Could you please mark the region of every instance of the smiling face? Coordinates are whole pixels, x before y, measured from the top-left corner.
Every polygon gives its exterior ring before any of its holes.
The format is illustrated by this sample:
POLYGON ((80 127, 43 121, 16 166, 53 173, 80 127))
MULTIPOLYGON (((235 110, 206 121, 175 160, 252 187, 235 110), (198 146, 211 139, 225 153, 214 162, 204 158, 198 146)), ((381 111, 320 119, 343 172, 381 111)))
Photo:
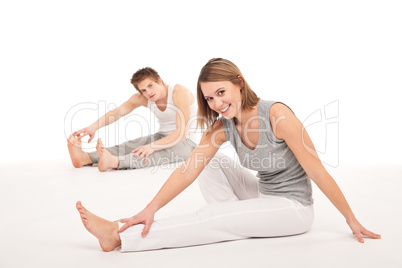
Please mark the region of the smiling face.
POLYGON ((202 94, 203 92, 204 97, 207 102, 209 107, 216 112, 220 114, 227 119, 237 117, 241 110, 241 106, 242 98, 240 88, 241 90, 241 86, 233 83, 229 81, 220 81, 216 82, 202 82, 200 83, 202 94))
POLYGON ((206 63, 201 70, 198 78, 197 87, 197 96, 198 112, 197 125, 202 131, 210 129, 218 119, 220 114, 227 119, 235 118, 241 120, 241 116, 240 112, 244 112, 252 110, 257 104, 259 99, 255 93, 251 89, 239 69, 235 64, 228 60, 220 58, 213 58, 206 63))
POLYGON ((144 97, 145 97, 149 100, 155 102, 163 98, 164 96, 164 86, 162 81, 159 77, 158 81, 154 81, 153 79, 149 78, 145 78, 145 79, 139 82, 138 85, 138 89, 144 97))

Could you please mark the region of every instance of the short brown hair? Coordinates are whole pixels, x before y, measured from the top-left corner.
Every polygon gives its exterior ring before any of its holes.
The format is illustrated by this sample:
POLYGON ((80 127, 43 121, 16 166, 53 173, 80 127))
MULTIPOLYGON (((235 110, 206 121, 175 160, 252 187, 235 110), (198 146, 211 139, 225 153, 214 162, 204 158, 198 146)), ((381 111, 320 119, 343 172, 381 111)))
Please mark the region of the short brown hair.
POLYGON ((141 93, 141 92, 138 87, 138 84, 142 81, 147 78, 149 78, 157 82, 160 77, 157 71, 156 72, 153 68, 147 67, 140 69, 135 73, 133 75, 131 79, 131 82, 136 89, 141 93))
POLYGON ((241 107, 242 110, 249 110, 257 104, 260 98, 258 98, 254 91, 252 91, 239 69, 235 64, 228 60, 220 58, 214 58, 209 60, 202 69, 199 76, 197 84, 197 94, 198 110, 197 129, 199 126, 203 132, 205 125, 207 129, 213 126, 219 116, 219 114, 210 108, 202 93, 200 83, 203 82, 208 82, 229 81, 234 84, 242 86, 241 91, 242 100, 241 107))

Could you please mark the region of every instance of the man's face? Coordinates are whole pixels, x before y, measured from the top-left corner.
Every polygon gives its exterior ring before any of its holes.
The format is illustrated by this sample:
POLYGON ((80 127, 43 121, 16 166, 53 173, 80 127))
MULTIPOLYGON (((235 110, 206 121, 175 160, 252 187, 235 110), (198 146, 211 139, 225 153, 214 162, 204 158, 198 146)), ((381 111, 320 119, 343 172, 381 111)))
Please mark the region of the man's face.
POLYGON ((145 79, 138 83, 138 88, 139 90, 143 95, 145 97, 149 100, 155 102, 160 99, 163 92, 164 87, 161 79, 158 79, 158 81, 154 81, 153 79, 149 78, 145 78, 145 79))

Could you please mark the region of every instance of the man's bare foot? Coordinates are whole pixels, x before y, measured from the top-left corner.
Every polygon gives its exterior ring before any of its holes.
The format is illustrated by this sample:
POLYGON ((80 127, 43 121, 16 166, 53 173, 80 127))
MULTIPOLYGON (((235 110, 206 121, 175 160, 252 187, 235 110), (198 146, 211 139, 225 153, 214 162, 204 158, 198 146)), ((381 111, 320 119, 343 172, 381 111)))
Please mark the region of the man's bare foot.
POLYGON ((82 145, 81 139, 77 139, 73 134, 71 134, 68 139, 68 148, 71 159, 74 167, 78 168, 93 163, 88 153, 84 152, 82 149, 82 145))
POLYGON ((99 217, 94 214, 90 212, 84 207, 82 206, 81 201, 76 202, 76 207, 80 214, 81 219, 86 229, 99 240, 100 245, 102 249, 107 252, 113 250, 117 247, 121 245, 121 241, 118 232, 118 223, 109 221, 99 217))
POLYGON ((109 151, 105 149, 101 139, 98 139, 96 149, 98 152, 99 156, 98 167, 99 171, 103 172, 109 170, 107 169, 118 168, 119 166, 119 161, 117 157, 112 155, 109 151))

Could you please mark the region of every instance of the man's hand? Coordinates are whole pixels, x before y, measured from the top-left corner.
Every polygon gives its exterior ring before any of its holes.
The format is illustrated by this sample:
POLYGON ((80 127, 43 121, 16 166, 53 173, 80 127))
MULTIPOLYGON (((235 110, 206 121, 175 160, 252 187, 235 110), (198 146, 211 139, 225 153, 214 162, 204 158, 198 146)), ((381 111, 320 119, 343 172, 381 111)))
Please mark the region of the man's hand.
POLYGON ((140 146, 131 151, 131 153, 133 153, 135 157, 138 157, 139 155, 139 160, 145 157, 144 162, 145 163, 146 163, 148 158, 155 150, 152 145, 153 144, 146 144, 148 145, 140 146))
POLYGON ((88 144, 93 139, 95 135, 96 129, 90 126, 85 128, 84 128, 74 132, 73 135, 77 137, 77 139, 81 139, 83 137, 87 135, 89 135, 89 137, 88 144))

